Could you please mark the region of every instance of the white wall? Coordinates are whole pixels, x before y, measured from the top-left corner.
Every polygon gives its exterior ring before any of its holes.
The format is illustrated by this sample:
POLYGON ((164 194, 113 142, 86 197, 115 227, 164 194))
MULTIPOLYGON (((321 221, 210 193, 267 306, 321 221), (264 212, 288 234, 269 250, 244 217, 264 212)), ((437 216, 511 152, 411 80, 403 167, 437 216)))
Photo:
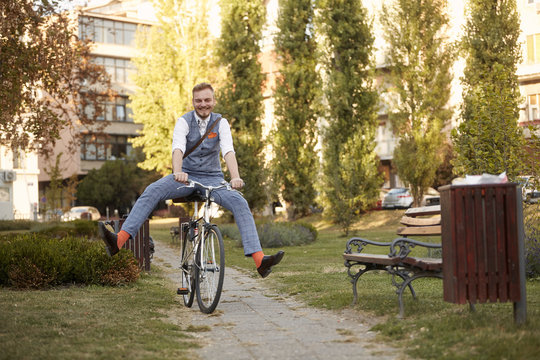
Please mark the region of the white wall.
POLYGON ((39 204, 38 193, 38 177, 39 173, 37 155, 34 153, 25 153, 22 157, 21 165, 18 169, 13 169, 13 153, 0 146, 0 219, 34 219, 37 214, 39 204), (15 177, 14 181, 6 181, 5 176, 5 172, 15 172, 15 177))

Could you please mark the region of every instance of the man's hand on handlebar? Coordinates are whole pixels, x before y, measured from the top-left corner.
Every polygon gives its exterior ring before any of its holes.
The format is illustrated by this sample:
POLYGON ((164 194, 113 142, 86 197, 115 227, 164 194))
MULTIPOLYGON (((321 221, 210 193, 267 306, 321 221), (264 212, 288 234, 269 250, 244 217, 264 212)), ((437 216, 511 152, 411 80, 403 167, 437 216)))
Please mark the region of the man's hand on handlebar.
POLYGON ((243 180, 240 178, 232 178, 230 182, 231 187, 236 190, 236 189, 240 189, 245 185, 243 180))
POLYGON ((176 181, 187 185, 188 184, 189 184, 188 178, 188 174, 184 172, 174 172, 173 175, 176 181))

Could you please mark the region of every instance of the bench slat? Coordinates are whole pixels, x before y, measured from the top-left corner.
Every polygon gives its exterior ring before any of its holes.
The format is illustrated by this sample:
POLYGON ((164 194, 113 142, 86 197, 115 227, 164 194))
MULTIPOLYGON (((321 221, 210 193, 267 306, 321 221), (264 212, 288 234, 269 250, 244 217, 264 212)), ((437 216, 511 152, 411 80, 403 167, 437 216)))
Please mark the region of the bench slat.
POLYGON ((422 226, 412 227, 406 227, 398 228, 397 233, 398 235, 405 236, 422 236, 441 235, 441 228, 440 224, 435 226, 426 226, 420 227, 422 226))
POLYGON ((420 216, 435 215, 440 214, 441 210, 441 209, 440 205, 435 205, 433 206, 426 206, 422 207, 410 208, 406 210, 405 215, 412 217, 420 216))
POLYGON ((440 216, 436 217, 426 218, 417 218, 413 217, 403 216, 400 221, 401 224, 408 226, 428 226, 439 225, 441 224, 441 220, 440 216))
POLYGON ((430 258, 421 258, 407 257, 402 260, 403 263, 413 266, 415 266, 421 269, 431 271, 442 270, 442 259, 430 258))
POLYGON ((388 255, 370 254, 357 253, 349 254, 344 253, 342 257, 346 260, 355 261, 363 263, 373 263, 383 265, 394 265, 399 263, 400 259, 396 257, 390 258, 388 255))

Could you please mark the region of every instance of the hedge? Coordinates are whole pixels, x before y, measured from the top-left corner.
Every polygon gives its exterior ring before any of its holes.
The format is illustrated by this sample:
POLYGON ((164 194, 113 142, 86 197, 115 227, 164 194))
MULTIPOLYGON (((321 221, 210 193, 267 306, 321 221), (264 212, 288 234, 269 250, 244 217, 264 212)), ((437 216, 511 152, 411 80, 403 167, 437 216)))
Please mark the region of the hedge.
POLYGON ((53 286, 71 284, 96 284, 116 286, 138 280, 140 271, 138 263, 129 250, 122 250, 113 258, 108 257, 101 241, 92 241, 85 238, 69 236, 62 238, 55 238, 39 233, 22 234, 2 236, 0 240, 0 285, 18 288, 47 288, 53 286))

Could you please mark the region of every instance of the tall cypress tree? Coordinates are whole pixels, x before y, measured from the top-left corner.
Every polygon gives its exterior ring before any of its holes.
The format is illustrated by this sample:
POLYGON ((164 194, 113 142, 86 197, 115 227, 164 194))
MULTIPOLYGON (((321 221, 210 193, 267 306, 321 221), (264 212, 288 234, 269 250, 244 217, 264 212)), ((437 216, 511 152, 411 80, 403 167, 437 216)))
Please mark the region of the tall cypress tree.
POLYGON ((410 183, 415 205, 419 205, 427 188, 434 182, 436 171, 443 161, 442 152, 445 138, 442 130, 451 117, 452 113, 448 106, 451 90, 452 75, 450 69, 453 62, 453 49, 445 35, 449 19, 445 13, 446 0, 396 0, 392 5, 383 7, 381 21, 385 30, 385 37, 389 45, 388 60, 390 67, 389 81, 399 98, 395 109, 388 115, 394 130, 400 138, 394 152, 394 162, 399 176, 406 184, 410 183))
POLYGON ((325 212, 335 221, 342 225, 347 234, 355 215, 364 211, 377 200, 382 179, 378 171, 378 159, 375 152, 375 134, 378 126, 376 109, 377 101, 377 94, 373 87, 374 69, 372 56, 374 39, 371 33, 366 10, 362 5, 361 0, 321 0, 320 20, 323 36, 327 39, 324 47, 327 52, 325 67, 327 73, 326 100, 328 104, 326 118, 329 124, 324 133, 323 162, 323 193, 325 212))
POLYGON ((317 56, 313 22, 314 9, 312 0, 282 0, 280 4, 280 9, 277 24, 280 31, 276 34, 275 41, 276 54, 280 63, 280 70, 275 93, 275 102, 276 130, 273 136, 274 159, 273 163, 274 179, 281 191, 282 197, 287 204, 288 218, 292 220, 295 216, 306 214, 315 197, 315 182, 318 175, 318 159, 314 149, 316 142, 317 103, 320 95, 320 80, 316 70, 317 56))
POLYGON ((262 29, 265 19, 265 8, 262 0, 225 0, 221 2, 222 10, 222 28, 221 37, 217 45, 217 54, 221 64, 226 66, 226 76, 225 83, 218 92, 218 103, 216 111, 221 113, 230 122, 234 140, 235 149, 241 176, 247 185, 243 191, 246 199, 252 209, 260 209, 268 202, 267 193, 264 189, 266 182, 266 171, 264 167, 262 131, 261 121, 263 96, 261 90, 264 79, 258 57, 260 50, 259 42, 262 37, 262 29))
POLYGON ((520 47, 518 41, 520 30, 519 16, 516 10, 515 0, 471 0, 468 4, 468 17, 462 42, 462 47, 466 55, 466 66, 463 79, 463 105, 461 111, 462 122, 452 135, 457 154, 454 171, 459 174, 499 173, 505 171, 512 180, 518 175, 524 163, 524 146, 522 133, 518 125, 520 96, 516 72, 520 56, 520 47))

